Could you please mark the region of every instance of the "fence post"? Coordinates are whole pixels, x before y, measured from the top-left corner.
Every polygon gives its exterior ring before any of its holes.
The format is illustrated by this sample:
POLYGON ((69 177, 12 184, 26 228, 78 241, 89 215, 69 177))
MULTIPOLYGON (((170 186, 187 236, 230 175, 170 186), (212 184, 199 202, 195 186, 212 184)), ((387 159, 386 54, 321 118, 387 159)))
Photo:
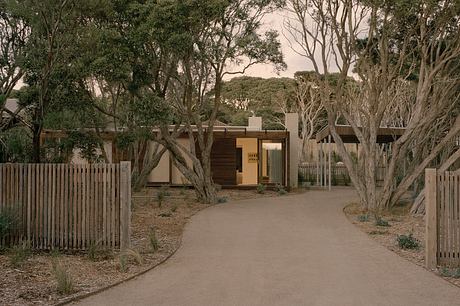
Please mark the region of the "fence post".
POLYGON ((131 163, 127 161, 121 161, 120 164, 120 228, 120 250, 124 251, 130 248, 130 232, 131 210, 131 163))
POLYGON ((425 169, 425 194, 426 216, 426 238, 425 259, 426 269, 436 269, 437 265, 437 240, 438 236, 437 229, 437 169, 425 169))

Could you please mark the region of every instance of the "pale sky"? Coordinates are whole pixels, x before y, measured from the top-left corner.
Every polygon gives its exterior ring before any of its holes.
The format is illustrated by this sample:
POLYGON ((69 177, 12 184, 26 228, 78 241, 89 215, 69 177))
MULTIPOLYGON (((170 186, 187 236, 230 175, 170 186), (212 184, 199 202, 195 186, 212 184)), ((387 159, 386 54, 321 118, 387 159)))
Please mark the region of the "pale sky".
POLYGON ((273 29, 277 30, 279 34, 279 39, 281 43, 285 62, 287 65, 287 70, 279 72, 279 75, 275 72, 272 65, 266 64, 261 64, 253 66, 246 71, 245 75, 265 78, 276 77, 293 77, 296 71, 313 70, 313 67, 307 59, 294 52, 291 48, 289 42, 283 34, 283 21, 284 19, 283 12, 276 12, 268 15, 264 18, 264 28, 273 29))

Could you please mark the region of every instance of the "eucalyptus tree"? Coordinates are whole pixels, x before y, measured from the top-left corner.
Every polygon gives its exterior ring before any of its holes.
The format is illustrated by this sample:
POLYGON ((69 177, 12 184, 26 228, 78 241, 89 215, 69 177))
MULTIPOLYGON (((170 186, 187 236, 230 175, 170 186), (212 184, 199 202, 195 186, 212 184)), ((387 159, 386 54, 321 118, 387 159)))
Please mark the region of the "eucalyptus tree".
POLYGON ((23 118, 18 115, 21 108, 13 111, 5 107, 6 100, 9 98, 13 90, 21 79, 24 73, 23 69, 21 69, 21 65, 24 55, 24 51, 27 40, 30 33, 30 29, 21 19, 8 9, 6 1, 2 0, 0 3, 0 121, 0 131, 4 131, 10 127, 13 121, 19 121, 26 125, 27 123, 23 118), (2 115, 7 112, 7 116, 2 115))
POLYGON ((174 164, 195 188, 198 197, 201 201, 209 203, 217 202, 216 188, 212 178, 211 162, 210 157, 213 144, 213 131, 219 108, 222 102, 222 85, 224 76, 241 74, 254 65, 260 63, 273 63, 277 69, 285 68, 276 31, 270 30, 261 33, 262 17, 284 5, 282 1, 249 1, 245 0, 225 1, 210 1, 196 0, 191 2, 173 1, 165 1, 170 8, 164 18, 181 21, 181 27, 184 31, 182 39, 184 50, 179 62, 180 79, 175 80, 170 92, 170 96, 178 121, 182 123, 188 136, 190 147, 185 149, 171 134, 167 126, 162 126, 163 143, 174 156, 174 164), (212 105, 212 110, 206 118, 202 117, 207 105, 212 105), (206 94, 212 90, 213 97, 206 94))
POLYGON ((460 37, 458 33, 460 10, 459 1, 369 1, 335 0, 320 1, 290 0, 288 8, 292 17, 287 19, 285 24, 294 46, 313 66, 317 73, 328 75, 334 70, 339 72, 337 82, 331 84, 326 77, 320 87, 331 133, 364 207, 375 212, 394 205, 423 171, 453 139, 460 132, 460 121, 458 104, 459 94, 459 79, 454 74, 458 69, 458 59, 460 55, 460 37), (362 171, 358 170, 335 127, 337 116, 344 118, 352 128, 361 146, 362 171), (379 128, 395 120, 394 112, 397 111, 398 125, 405 128, 404 133, 393 143, 390 154, 382 155, 382 149, 377 143, 379 128), (383 158, 387 166, 383 189, 378 191, 375 178, 377 166, 383 158), (412 162, 406 173, 399 177, 396 173, 414 152, 413 148, 420 148, 426 144, 430 150, 418 150, 419 157, 412 162), (357 82, 347 84, 346 79, 353 74, 357 82))

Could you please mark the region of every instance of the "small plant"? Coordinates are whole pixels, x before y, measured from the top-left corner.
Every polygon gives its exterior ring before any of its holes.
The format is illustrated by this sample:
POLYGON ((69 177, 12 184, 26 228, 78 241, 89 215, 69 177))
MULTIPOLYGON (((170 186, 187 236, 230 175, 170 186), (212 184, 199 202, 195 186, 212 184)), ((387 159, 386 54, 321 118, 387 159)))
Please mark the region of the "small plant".
POLYGON ((130 249, 126 250, 126 255, 131 258, 133 258, 137 265, 141 265, 143 263, 143 259, 140 253, 137 251, 133 249, 130 249))
POLYGON ((388 221, 385 220, 379 217, 376 217, 375 224, 376 226, 385 227, 389 227, 391 226, 388 221))
POLYGON ((30 243, 27 241, 23 241, 22 244, 13 247, 10 256, 10 264, 14 267, 18 267, 22 265, 28 258, 31 254, 31 250, 30 243))
POLYGON ((371 231, 370 230, 369 235, 384 235, 388 234, 388 231, 371 231))
POLYGON ((159 242, 156 236, 156 233, 153 227, 151 227, 149 233, 149 238, 150 246, 153 252, 156 252, 159 248, 159 242))
POLYGON ((72 278, 70 274, 62 264, 56 260, 53 264, 53 272, 57 285, 57 292, 62 295, 67 295, 73 292, 73 282, 72 278))
POLYGON ((460 278, 460 268, 457 268, 453 274, 452 275, 453 278, 458 279, 460 278))
POLYGON ((368 222, 369 220, 369 215, 367 214, 361 214, 363 215, 358 215, 357 220, 360 222, 368 222))
POLYGON ((279 195, 283 195, 287 194, 287 192, 284 187, 280 184, 276 184, 275 189, 279 195))
POLYGON ((169 212, 162 212, 157 215, 160 217, 172 217, 172 212, 168 211, 169 212))
POLYGON ((61 255, 59 250, 55 248, 53 248, 50 252, 50 256, 54 259, 58 258, 61 255))
POLYGON ((451 272, 448 268, 444 267, 445 268, 442 268, 439 272, 440 275, 444 277, 452 277, 452 273, 451 272))
POLYGON ((159 209, 160 208, 162 207, 162 204, 165 198, 165 195, 161 190, 157 192, 156 197, 159 209))
POLYGON ((0 212, 0 239, 4 238, 11 234, 11 233, 15 228, 18 224, 19 220, 17 212, 13 209, 9 208, 3 208, 0 212))
POLYGON ((120 254, 119 259, 119 270, 124 273, 127 272, 128 268, 128 259, 126 254, 120 254))
POLYGON ((179 204, 177 203, 175 203, 171 208, 171 212, 176 212, 178 208, 179 204))
POLYGON ((97 242, 91 241, 89 245, 87 254, 88 258, 92 261, 96 261, 97 259, 98 248, 98 244, 97 242))
POLYGON ((226 197, 218 197, 217 199, 217 203, 222 204, 222 203, 226 203, 228 201, 226 197))
POLYGON ((420 241, 414 237, 412 233, 408 234, 410 235, 398 235, 397 239, 398 245, 401 249, 419 249, 420 247, 420 241))
POLYGON ((258 184, 257 187, 257 193, 260 194, 264 194, 266 189, 266 186, 263 184, 258 184))

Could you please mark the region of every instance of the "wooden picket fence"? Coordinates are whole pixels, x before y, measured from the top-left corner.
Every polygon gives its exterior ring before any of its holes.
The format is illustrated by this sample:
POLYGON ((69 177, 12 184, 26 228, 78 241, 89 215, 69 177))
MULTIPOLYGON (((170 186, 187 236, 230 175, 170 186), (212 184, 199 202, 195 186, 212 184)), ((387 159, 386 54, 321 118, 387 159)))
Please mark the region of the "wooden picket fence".
POLYGON ((131 190, 130 183, 131 169, 130 162, 122 162, 118 164, 0 164, 0 211, 3 215, 14 220, 14 227, 1 239, 0 244, 4 246, 11 246, 28 240, 32 247, 38 249, 51 249, 56 248, 74 250, 85 250, 91 245, 114 249, 118 248, 125 249, 129 247, 130 241, 130 222, 131 190))
POLYGON ((447 171, 443 172, 439 172, 435 169, 427 169, 425 185, 426 209, 426 266, 430 269, 434 269, 438 266, 451 267, 460 267, 460 171, 454 172, 447 171))

